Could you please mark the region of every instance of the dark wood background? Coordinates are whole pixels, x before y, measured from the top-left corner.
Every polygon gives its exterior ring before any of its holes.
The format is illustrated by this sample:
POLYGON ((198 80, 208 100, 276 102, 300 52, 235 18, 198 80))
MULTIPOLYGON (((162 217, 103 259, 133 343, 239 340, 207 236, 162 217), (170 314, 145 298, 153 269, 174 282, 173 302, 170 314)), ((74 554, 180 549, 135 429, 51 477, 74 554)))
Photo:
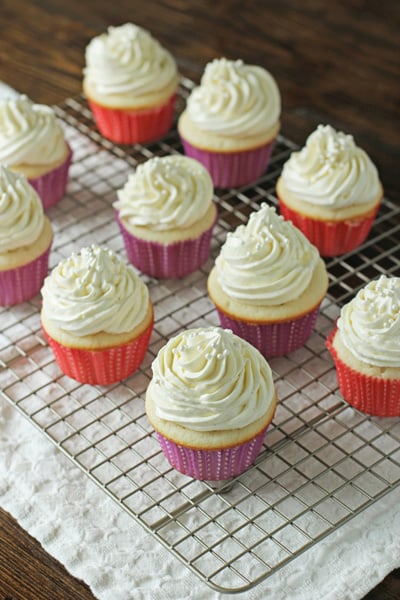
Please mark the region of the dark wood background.
MULTIPOLYGON (((80 94, 85 47, 92 37, 102 32, 110 25, 118 25, 129 21, 145 27, 175 55, 181 74, 198 81, 206 63, 215 57, 241 58, 246 62, 262 65, 271 71, 277 80, 282 96, 282 133, 299 144, 303 143, 308 134, 320 123, 328 124, 354 135, 357 143, 366 150, 377 165, 387 196, 396 202, 400 201, 398 186, 399 161, 400 37, 400 0, 340 0, 333 2, 321 0, 189 0, 119 0, 113 3, 108 0, 0 0, 0 79, 39 102, 50 104, 61 103, 65 98, 80 94)), ((87 586, 73 578, 4 512, 0 510, 0 600, 94 600, 87 586)), ((395 571, 367 596, 367 600, 392 600, 400 598, 400 571, 395 571)))

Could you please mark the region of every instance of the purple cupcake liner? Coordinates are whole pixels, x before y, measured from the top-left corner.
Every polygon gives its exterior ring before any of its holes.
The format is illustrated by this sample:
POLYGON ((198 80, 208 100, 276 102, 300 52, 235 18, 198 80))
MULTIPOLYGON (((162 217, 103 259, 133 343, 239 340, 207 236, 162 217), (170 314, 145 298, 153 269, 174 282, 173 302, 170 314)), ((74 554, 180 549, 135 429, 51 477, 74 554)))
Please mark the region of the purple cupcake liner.
POLYGON ((33 261, 14 269, 0 271, 0 306, 8 306, 20 303, 29 300, 39 293, 43 283, 44 279, 47 275, 49 262, 50 246, 47 250, 33 261))
POLYGON ((247 322, 236 319, 229 316, 218 309, 217 310, 222 327, 230 329, 238 336, 246 340, 258 349, 265 358, 270 358, 284 355, 294 351, 303 346, 310 336, 319 313, 319 306, 309 313, 299 318, 284 322, 264 324, 247 322))
POLYGON ((203 265, 209 257, 212 233, 215 223, 197 238, 165 244, 153 241, 139 239, 128 232, 124 227, 117 214, 116 218, 122 234, 128 259, 133 265, 143 273, 156 278, 169 279, 179 278, 187 275, 195 271, 203 265))
POLYGON ((243 151, 225 153, 221 152, 212 152, 198 148, 190 144, 188 141, 181 137, 182 144, 186 155, 199 161, 209 171, 215 187, 222 188, 237 187, 251 183, 258 179, 267 170, 275 140, 261 147, 255 149, 243 151))
POLYGON ((222 481, 241 474, 251 466, 259 453, 261 449, 268 426, 250 441, 227 448, 213 450, 201 449, 195 449, 178 444, 166 438, 161 433, 156 432, 163 452, 171 466, 180 472, 195 479, 213 481, 222 481))
POLYGON ((44 211, 46 211, 57 204, 63 197, 65 193, 68 181, 69 170, 72 160, 72 150, 68 145, 69 152, 65 161, 58 167, 39 177, 31 179, 28 179, 29 182, 36 191, 41 199, 44 211))

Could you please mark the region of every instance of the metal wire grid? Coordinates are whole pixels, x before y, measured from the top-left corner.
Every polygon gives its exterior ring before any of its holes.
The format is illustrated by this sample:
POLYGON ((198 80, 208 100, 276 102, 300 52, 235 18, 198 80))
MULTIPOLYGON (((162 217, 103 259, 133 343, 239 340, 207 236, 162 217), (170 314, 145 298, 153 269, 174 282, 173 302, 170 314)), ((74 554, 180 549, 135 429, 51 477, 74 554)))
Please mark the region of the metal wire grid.
MULTIPOLYGON (((211 258, 203 268, 181 280, 160 281, 144 276, 155 307, 156 323, 146 359, 137 374, 109 387, 82 385, 61 374, 42 335, 39 319, 40 297, 18 306, 1 310, 0 357, 0 385, 3 395, 112 498, 205 582, 219 591, 243 591, 257 584, 400 484, 400 419, 371 418, 349 407, 338 392, 334 366, 325 347, 325 339, 339 313, 339 308, 365 283, 383 273, 400 276, 400 209, 386 198, 369 238, 357 252, 327 261, 331 285, 313 334, 302 349, 270 361, 280 403, 255 466, 233 481, 215 488, 212 482, 197 482, 171 469, 145 416, 143 397, 151 375, 151 363, 159 348, 182 328, 218 324, 217 314, 206 293, 206 278, 227 231, 241 223, 265 201, 276 206, 275 187, 282 165, 296 146, 281 136, 277 142, 268 173, 251 186, 215 193, 219 208, 219 220, 212 244, 211 258)), ((103 139, 97 132, 84 99, 71 99, 57 109, 75 154, 67 196, 49 213, 56 233, 50 266, 80 247, 94 242, 105 244, 124 256, 123 242, 113 217, 114 191, 124 183, 131 168, 150 157, 183 151, 175 129, 157 144, 120 148, 103 139)), ((185 79, 180 92, 182 101, 193 84, 185 79)))

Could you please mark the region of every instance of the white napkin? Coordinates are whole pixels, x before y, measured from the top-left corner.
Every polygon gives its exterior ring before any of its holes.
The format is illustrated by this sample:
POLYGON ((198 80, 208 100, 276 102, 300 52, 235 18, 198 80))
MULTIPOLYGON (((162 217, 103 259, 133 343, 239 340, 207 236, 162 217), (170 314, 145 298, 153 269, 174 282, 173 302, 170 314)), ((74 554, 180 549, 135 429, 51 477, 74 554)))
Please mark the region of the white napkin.
MULTIPOLYGON (((243 594, 219 594, 200 580, 120 507, 115 503, 39 431, 0 395, 0 505, 6 510, 57 559, 75 576, 85 581, 99 600, 177 600, 181 599, 208 600, 231 598, 290 600, 341 600, 360 599, 392 570, 400 566, 400 489, 395 490, 261 583, 243 594)), ((7 86, 0 85, 0 95, 11 95, 16 93, 7 86)), ((10 342, 0 336, 0 351, 10 342)), ((95 151, 94 160, 101 158, 95 151)))
POLYGON ((72 575, 85 581, 99 600, 210 600, 245 597, 252 600, 272 599, 277 600, 359 600, 392 570, 400 566, 400 489, 394 491, 270 577, 244 594, 219 594, 200 580, 127 514, 13 407, 0 398, 0 503, 48 552, 62 563, 72 575))

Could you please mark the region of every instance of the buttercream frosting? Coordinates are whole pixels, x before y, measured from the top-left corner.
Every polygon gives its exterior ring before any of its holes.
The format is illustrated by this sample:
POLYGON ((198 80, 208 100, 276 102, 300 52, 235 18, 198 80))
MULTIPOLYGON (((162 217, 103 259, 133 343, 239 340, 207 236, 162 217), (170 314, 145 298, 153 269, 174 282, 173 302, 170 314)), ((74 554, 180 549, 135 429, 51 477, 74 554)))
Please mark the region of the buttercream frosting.
POLYGON ((119 216, 132 225, 137 226, 148 227, 156 231, 185 228, 189 227, 193 224, 199 222, 208 211, 212 202, 213 192, 213 186, 211 178, 208 172, 198 161, 184 156, 173 155, 164 157, 155 157, 138 166, 135 172, 130 175, 124 187, 117 192, 118 201, 114 203, 114 208, 119 211, 119 216))
POLYGON ((194 88, 187 101, 187 108, 190 118, 199 129, 230 137, 259 135, 261 131, 270 130, 279 120, 281 108, 280 94, 275 80, 267 70, 259 66, 246 64, 241 60, 235 61, 221 58, 214 60, 206 65, 199 87, 194 88))
POLYGON ((113 334, 118 334, 131 331, 145 319, 148 310, 149 300, 148 290, 144 283, 135 273, 132 267, 126 264, 110 249, 94 245, 84 248, 59 263, 45 280, 42 290, 43 304, 43 312, 52 323, 61 329, 78 337, 103 332, 113 334))
POLYGON ((66 144, 63 130, 52 108, 48 106, 34 103, 24 94, 14 98, 5 98, 0 101, 0 163, 11 166, 24 165, 46 165, 61 161, 66 155, 66 144))
POLYGON ((390 277, 383 275, 378 279, 372 281, 362 288, 351 301, 342 307, 337 324, 342 342, 357 359, 367 364, 379 367, 400 367, 400 277, 390 277))
POLYGON ((87 46, 85 55, 86 63, 84 70, 84 75, 89 85, 101 96, 116 95, 122 95, 141 96, 162 90, 171 84, 177 77, 177 70, 175 61, 171 54, 154 39, 148 31, 132 23, 127 23, 117 27, 109 27, 107 32, 93 38, 87 46))
POLYGON ((230 331, 217 327, 206 327, 183 331, 169 341, 159 352, 152 365, 153 377, 151 383, 156 412, 159 417, 197 431, 227 430, 244 427, 260 418, 270 408, 275 396, 272 373, 267 361, 253 346, 230 331))
POLYGON ((338 208, 346 207, 354 204, 367 203, 377 199, 382 192, 377 169, 365 151, 357 146, 352 136, 336 130, 329 125, 319 125, 315 131, 308 137, 305 145, 300 151, 292 153, 282 170, 282 179, 286 188, 305 201, 317 205, 338 208))
POLYGON ((3 253, 15 250, 33 244, 39 237, 43 229, 44 223, 44 216, 42 204, 38 195, 34 189, 28 182, 24 175, 15 173, 4 166, 0 166, 0 252, 3 253))
POLYGON ((264 306, 279 305, 298 298, 309 285, 319 259, 318 251, 297 228, 277 214, 274 208, 263 204, 259 210, 251 214, 247 223, 239 226, 233 232, 229 232, 215 263, 218 281, 222 289, 228 296, 244 303, 264 306))

